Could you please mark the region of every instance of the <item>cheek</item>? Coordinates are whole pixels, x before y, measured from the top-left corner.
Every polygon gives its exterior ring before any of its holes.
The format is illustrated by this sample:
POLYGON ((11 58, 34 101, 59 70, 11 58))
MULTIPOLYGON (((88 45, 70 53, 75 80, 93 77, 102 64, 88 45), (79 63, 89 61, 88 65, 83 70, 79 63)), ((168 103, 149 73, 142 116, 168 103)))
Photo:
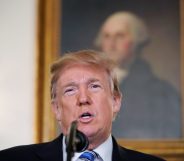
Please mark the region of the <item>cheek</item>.
POLYGON ((73 106, 68 103, 63 102, 61 103, 60 101, 60 106, 62 107, 61 114, 61 120, 60 125, 61 123, 61 128, 64 134, 65 134, 67 133, 71 123, 73 121, 76 119, 76 112, 74 108, 70 108, 73 107, 75 106, 73 106))
POLYGON ((101 50, 105 52, 106 52, 111 48, 111 44, 107 42, 105 42, 101 44, 101 50))
POLYGON ((108 97, 106 96, 102 97, 104 98, 100 98, 102 99, 98 101, 100 102, 98 105, 98 109, 97 109, 101 119, 106 119, 106 117, 109 121, 112 116, 113 118, 113 109, 112 100, 110 99, 111 98, 107 99, 108 97))
POLYGON ((127 49, 131 48, 132 44, 131 42, 125 42, 124 44, 124 48, 127 49))
POLYGON ((121 49, 126 51, 131 50, 132 46, 132 44, 133 44, 131 40, 125 40, 125 41, 118 44, 118 47, 121 49))

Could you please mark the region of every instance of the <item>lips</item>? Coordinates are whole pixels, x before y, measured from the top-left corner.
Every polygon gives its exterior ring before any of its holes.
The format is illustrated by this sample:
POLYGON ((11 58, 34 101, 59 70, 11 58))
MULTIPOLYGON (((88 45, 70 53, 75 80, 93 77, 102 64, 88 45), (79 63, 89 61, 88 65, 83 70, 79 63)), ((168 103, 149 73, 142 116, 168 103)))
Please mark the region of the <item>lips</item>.
POLYGON ((79 121, 82 123, 88 123, 92 121, 95 115, 89 112, 86 112, 82 113, 79 117, 79 121))

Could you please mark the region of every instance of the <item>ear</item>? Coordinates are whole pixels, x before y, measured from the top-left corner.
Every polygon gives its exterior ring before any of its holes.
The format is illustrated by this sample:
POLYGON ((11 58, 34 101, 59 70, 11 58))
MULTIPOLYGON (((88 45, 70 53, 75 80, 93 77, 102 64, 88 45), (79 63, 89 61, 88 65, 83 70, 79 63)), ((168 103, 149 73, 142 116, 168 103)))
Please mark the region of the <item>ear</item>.
POLYGON ((57 120, 60 121, 61 119, 61 110, 59 106, 58 105, 57 100, 56 102, 55 100, 51 102, 52 111, 53 111, 57 120))
POLYGON ((114 118, 115 118, 117 114, 120 110, 121 107, 122 95, 113 95, 113 110, 114 118))

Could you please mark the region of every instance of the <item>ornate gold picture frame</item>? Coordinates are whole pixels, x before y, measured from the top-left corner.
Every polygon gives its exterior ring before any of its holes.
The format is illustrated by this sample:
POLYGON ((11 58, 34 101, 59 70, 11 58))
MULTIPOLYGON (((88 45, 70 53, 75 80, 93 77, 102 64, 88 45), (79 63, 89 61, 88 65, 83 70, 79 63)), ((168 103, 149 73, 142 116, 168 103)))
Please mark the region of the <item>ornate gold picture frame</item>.
MULTIPOLYGON (((60 46, 61 36, 62 35, 61 30, 61 12, 60 12, 62 4, 60 0, 38 0, 38 12, 37 25, 38 23, 37 32, 37 74, 36 97, 36 101, 35 110, 36 114, 35 125, 35 141, 38 142, 47 141, 53 139, 57 135, 56 128, 56 123, 50 107, 49 81, 49 68, 52 61, 58 57, 61 50, 60 46)), ((123 146, 144 152, 160 156, 170 161, 184 161, 184 135, 183 136, 179 139, 175 139, 159 140, 161 139, 153 140, 143 139, 141 140, 119 139, 119 143, 123 146)), ((180 0, 180 15, 181 43, 180 41, 181 47, 181 89, 182 103, 184 99, 184 0, 180 0)), ((182 121, 184 127, 184 110, 184 105, 182 104, 182 113, 183 119, 182 121)), ((183 133, 184 133, 184 128, 183 126, 183 133)))

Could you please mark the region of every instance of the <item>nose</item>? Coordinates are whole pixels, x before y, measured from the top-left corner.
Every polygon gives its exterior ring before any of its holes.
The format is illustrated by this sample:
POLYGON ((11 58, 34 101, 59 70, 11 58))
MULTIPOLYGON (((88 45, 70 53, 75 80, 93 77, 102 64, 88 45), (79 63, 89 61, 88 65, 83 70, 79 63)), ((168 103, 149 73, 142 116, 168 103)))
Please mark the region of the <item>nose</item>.
POLYGON ((81 107, 82 106, 90 105, 91 104, 91 100, 88 90, 85 88, 81 88, 79 91, 78 97, 77 100, 77 105, 81 107))
POLYGON ((109 47, 109 50, 114 50, 116 44, 116 40, 115 37, 112 36, 107 39, 109 40, 106 40, 106 45, 108 49, 109 47))

